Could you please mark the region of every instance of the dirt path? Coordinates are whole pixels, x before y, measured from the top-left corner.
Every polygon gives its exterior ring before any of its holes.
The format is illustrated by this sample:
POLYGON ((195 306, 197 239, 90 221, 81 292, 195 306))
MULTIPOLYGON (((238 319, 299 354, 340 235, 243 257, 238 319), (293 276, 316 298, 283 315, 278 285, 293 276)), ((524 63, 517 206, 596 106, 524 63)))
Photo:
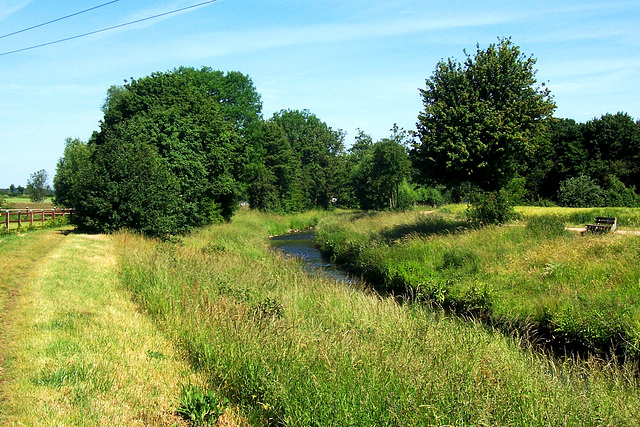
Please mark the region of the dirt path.
MULTIPOLYGON (((640 230, 621 230, 617 229, 614 233, 615 234, 636 235, 640 235, 640 230)), ((575 232, 585 232, 587 228, 583 227, 566 227, 567 230, 575 232)))
POLYGON ((108 236, 43 231, 22 237, 17 242, 0 240, 5 256, 2 265, 10 268, 11 285, 4 287, 4 303, 2 307, 3 335, 0 350, 5 359, 0 386, 0 425, 183 425, 182 420, 175 415, 182 383, 201 382, 182 360, 173 346, 119 286, 113 244, 108 236))

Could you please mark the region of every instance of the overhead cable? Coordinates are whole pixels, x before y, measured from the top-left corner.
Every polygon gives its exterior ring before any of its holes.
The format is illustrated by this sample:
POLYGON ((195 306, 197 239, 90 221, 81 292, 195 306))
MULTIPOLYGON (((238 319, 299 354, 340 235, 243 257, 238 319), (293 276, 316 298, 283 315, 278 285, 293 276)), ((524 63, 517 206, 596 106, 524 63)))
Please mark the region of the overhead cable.
POLYGON ((87 9, 68 15, 52 20, 24 29, 0 36, 0 39, 8 37, 25 32, 31 30, 47 25, 66 19, 100 8, 112 4, 121 0, 114 0, 88 9, 87 9))
POLYGON ((142 22, 176 13, 201 6, 202 6, 220 1, 221 0, 210 0, 204 2, 162 13, 144 18, 105 28, 65 38, 28 47, 0 53, 0 56, 4 56, 30 50, 64 42, 100 33, 135 24, 142 22))

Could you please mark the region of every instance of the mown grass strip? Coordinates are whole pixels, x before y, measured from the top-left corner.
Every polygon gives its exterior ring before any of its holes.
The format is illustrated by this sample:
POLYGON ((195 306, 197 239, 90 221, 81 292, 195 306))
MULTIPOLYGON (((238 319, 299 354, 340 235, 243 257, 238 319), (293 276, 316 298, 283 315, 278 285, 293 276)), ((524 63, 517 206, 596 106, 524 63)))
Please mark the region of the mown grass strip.
MULTIPOLYGON (((241 408, 253 424, 321 426, 328 425, 579 425, 589 423, 609 425, 637 425, 640 420, 640 399, 635 371, 592 360, 585 362, 551 360, 476 322, 465 322, 414 304, 401 305, 392 299, 305 274, 296 260, 286 259, 269 249, 265 236, 271 234, 258 213, 240 212, 231 223, 201 230, 173 244, 126 234, 116 236, 124 281, 139 302, 180 344, 194 367, 207 376, 215 392, 241 408)), ((281 228, 293 218, 280 218, 281 228)), ((274 215, 268 221, 278 221, 274 215)))
MULTIPOLYGON (((173 347, 129 299, 127 293, 119 287, 117 268, 110 237, 71 233, 43 258, 39 258, 29 265, 37 274, 16 281, 21 290, 12 309, 12 324, 6 338, 5 381, 2 386, 0 425, 164 425, 181 424, 181 419, 176 415, 177 403, 182 384, 199 381, 181 360, 173 347)), ((16 238, 32 240, 45 246, 57 231, 43 231, 16 238)))

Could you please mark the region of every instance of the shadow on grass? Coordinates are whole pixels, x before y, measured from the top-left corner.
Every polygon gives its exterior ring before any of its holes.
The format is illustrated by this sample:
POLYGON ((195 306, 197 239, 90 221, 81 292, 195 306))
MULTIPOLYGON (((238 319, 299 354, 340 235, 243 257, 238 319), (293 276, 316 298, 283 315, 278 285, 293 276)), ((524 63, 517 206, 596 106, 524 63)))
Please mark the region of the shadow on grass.
POLYGON ((456 219, 457 220, 438 217, 427 217, 412 223, 398 225, 382 231, 381 236, 389 242, 395 241, 410 236, 425 236, 447 234, 462 232, 468 230, 470 227, 467 221, 456 219))

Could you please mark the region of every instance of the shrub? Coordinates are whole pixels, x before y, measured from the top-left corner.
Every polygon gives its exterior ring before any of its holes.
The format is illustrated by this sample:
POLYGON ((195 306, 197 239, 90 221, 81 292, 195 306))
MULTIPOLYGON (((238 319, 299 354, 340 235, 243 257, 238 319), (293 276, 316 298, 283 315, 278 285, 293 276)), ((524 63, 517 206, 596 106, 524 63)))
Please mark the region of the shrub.
POLYGON ((640 203, 640 197, 635 192, 635 188, 633 186, 629 188, 615 176, 611 176, 609 179, 609 186, 605 192, 606 206, 615 207, 637 207, 640 203))
POLYGON ((441 192, 438 188, 430 187, 420 187, 416 189, 417 203, 430 206, 437 206, 445 204, 445 198, 441 192))
POLYGON ((559 205, 569 207, 591 207, 602 206, 604 203, 604 192, 598 184, 588 176, 584 175, 579 176, 567 179, 560 183, 560 187, 558 191, 558 201, 559 205))
POLYGON ((410 209, 415 204, 417 197, 416 193, 406 180, 399 186, 395 210, 401 211, 405 211, 410 209))
POLYGON ((512 221, 518 217, 513 207, 505 190, 501 190, 496 192, 477 191, 471 195, 467 212, 467 216, 470 221, 478 225, 503 224, 512 221))

